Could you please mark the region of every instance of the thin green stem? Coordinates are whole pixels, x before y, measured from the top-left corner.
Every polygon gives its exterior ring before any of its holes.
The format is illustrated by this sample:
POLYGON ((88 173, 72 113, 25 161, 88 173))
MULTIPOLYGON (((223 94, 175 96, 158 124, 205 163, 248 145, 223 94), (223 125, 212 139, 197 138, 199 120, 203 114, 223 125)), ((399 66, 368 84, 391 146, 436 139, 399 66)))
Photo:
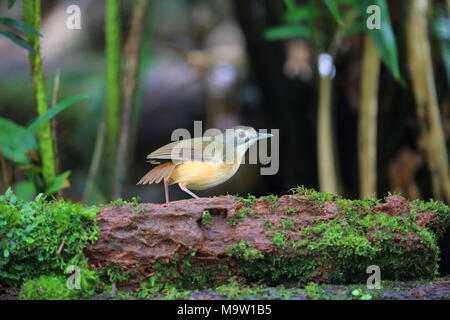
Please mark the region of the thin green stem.
MULTIPOLYGON (((44 82, 44 75, 40 50, 40 40, 39 36, 29 33, 28 34, 28 40, 33 50, 29 52, 29 58, 31 69, 32 79, 36 102, 38 115, 41 116, 48 110, 48 105, 44 82)), ((38 129, 38 139, 42 164, 42 174, 46 185, 49 185, 54 179, 56 175, 56 170, 54 148, 53 143, 51 126, 50 122, 46 122, 38 129)), ((23 0, 24 20, 25 22, 39 32, 40 28, 40 18, 41 0, 23 0)))
POLYGON ((105 117, 106 129, 104 161, 106 166, 106 174, 107 180, 106 186, 108 190, 105 194, 107 198, 111 198, 116 161, 116 154, 120 125, 120 110, 121 96, 120 73, 121 68, 120 47, 121 38, 120 33, 120 0, 106 0, 105 34, 106 40, 106 92, 105 117))

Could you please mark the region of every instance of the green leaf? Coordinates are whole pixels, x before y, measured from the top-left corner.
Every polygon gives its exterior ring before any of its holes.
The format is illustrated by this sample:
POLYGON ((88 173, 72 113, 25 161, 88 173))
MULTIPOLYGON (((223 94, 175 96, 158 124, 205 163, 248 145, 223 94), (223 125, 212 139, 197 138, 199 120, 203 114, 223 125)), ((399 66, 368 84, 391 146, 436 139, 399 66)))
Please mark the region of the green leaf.
POLYGON ((33 136, 29 136, 25 137, 18 143, 17 142, 24 134, 26 130, 25 127, 21 126, 10 120, 5 118, 0 118, 0 148, 4 156, 8 159, 16 163, 21 164, 27 164, 32 163, 26 154, 26 152, 39 149, 38 148, 35 138, 33 136))
MULTIPOLYGON (((11 9, 14 5, 16 1, 17 0, 8 0, 7 7, 9 9, 11 9)), ((2 2, 2 0, 0 0, 0 5, 2 2)))
POLYGON ((352 291, 352 295, 355 296, 357 296, 361 294, 361 290, 357 289, 355 289, 352 291))
POLYGON ((396 80, 403 84, 405 83, 400 73, 398 58, 398 54, 395 36, 393 30, 389 14, 388 7, 385 0, 362 0, 358 2, 359 8, 363 17, 367 18, 367 15, 366 11, 368 6, 372 5, 376 5, 380 7, 381 23, 381 29, 368 30, 372 37, 382 60, 388 68, 396 80))
POLYGON ((36 194, 36 190, 34 185, 32 181, 22 181, 14 185, 15 189, 15 192, 17 197, 23 200, 30 201, 34 198, 36 194))
POLYGON ((304 7, 299 7, 292 10, 290 10, 284 14, 284 20, 291 22, 299 22, 306 21, 310 19, 316 18, 324 14, 324 11, 319 8, 320 7, 310 6, 302 6, 304 7))
POLYGON ((358 33, 365 32, 367 29, 366 23, 363 21, 357 21, 350 25, 346 25, 343 29, 346 36, 350 36, 355 34, 358 33))
POLYGON ((286 5, 286 6, 288 9, 288 11, 294 10, 295 8, 295 0, 286 0, 284 1, 286 5))
POLYGON ((48 110, 46 113, 39 117, 29 125, 29 126, 26 130, 22 138, 24 138, 38 129, 40 125, 41 125, 45 122, 48 121, 59 113, 75 103, 76 102, 80 100, 88 98, 86 95, 79 95, 77 96, 71 97, 64 100, 60 102, 56 105, 48 110))
POLYGON ((1 31, 0 29, 0 34, 9 39, 17 45, 29 51, 33 51, 32 47, 30 45, 27 41, 16 35, 7 31, 1 31))
POLYGON ((336 0, 323 0, 323 1, 328 8, 331 13, 335 19, 338 24, 342 27, 344 26, 344 23, 339 12, 339 10, 335 1, 336 0))
POLYGON ((308 27, 300 25, 283 25, 281 26, 273 27, 265 31, 264 35, 266 39, 271 40, 278 40, 294 38, 299 37, 309 37, 311 33, 308 27))
POLYGON ((16 1, 17 0, 8 0, 8 9, 11 9, 14 5, 16 1))
POLYGON ((4 17, 0 17, 0 25, 4 25, 9 27, 26 33, 30 33, 41 37, 42 35, 32 27, 22 21, 10 18, 4 17))
POLYGON ((46 189, 45 194, 49 195, 69 186, 69 183, 67 179, 70 174, 70 171, 67 171, 63 173, 55 177, 55 178, 46 189))

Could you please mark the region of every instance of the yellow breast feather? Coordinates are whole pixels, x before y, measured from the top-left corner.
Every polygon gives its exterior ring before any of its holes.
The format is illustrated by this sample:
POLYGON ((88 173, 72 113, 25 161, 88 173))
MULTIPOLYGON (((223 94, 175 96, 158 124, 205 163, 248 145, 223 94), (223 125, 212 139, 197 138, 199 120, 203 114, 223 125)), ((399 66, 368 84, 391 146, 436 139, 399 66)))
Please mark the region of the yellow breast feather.
POLYGON ((190 161, 184 161, 184 162, 176 166, 171 176, 170 183, 175 184, 179 183, 190 189, 197 190, 203 190, 217 185, 229 179, 238 169, 239 165, 229 165, 222 162, 212 162, 190 161))

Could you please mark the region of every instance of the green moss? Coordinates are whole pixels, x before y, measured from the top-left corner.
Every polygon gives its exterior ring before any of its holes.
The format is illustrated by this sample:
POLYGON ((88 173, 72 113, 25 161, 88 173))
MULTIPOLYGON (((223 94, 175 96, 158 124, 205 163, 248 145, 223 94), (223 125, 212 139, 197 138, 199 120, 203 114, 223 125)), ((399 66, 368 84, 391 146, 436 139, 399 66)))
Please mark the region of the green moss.
POLYGON ((309 189, 303 186, 298 186, 300 187, 292 188, 291 191, 295 194, 296 194, 308 196, 309 200, 322 201, 333 201, 335 200, 339 197, 333 194, 323 192, 319 192, 313 189, 309 189))
POLYGON ((294 223, 292 220, 288 219, 280 218, 279 221, 283 229, 289 229, 293 227, 294 223))
MULTIPOLYGON (((378 265, 383 271, 383 277, 391 279, 431 278, 437 275, 439 255, 439 249, 436 243, 436 235, 428 228, 423 228, 415 224, 414 217, 393 216, 382 214, 371 214, 372 208, 381 202, 375 199, 361 200, 348 200, 302 188, 298 192, 312 196, 316 204, 332 200, 336 201, 338 211, 342 215, 328 222, 322 222, 317 218, 314 225, 301 229, 302 235, 301 240, 292 240, 289 232, 281 230, 268 220, 264 221, 264 227, 276 231, 270 235, 277 250, 273 253, 264 255, 257 264, 246 261, 242 256, 236 255, 238 274, 250 281, 263 280, 269 283, 276 284, 286 281, 298 281, 306 283, 313 279, 328 283, 338 283, 363 281, 367 278, 366 269, 368 265, 378 265)), ((418 211, 431 211, 448 219, 448 207, 437 202, 424 203, 417 202, 418 211)), ((289 229, 295 225, 288 219, 278 219, 282 229, 289 229)))
POLYGON ((291 290, 280 288, 282 289, 278 289, 275 293, 271 295, 272 298, 281 299, 289 299, 293 297, 296 293, 295 290, 291 290))
POLYGON ((51 275, 47 276, 42 276, 36 279, 27 281, 22 285, 19 297, 20 299, 29 300, 69 300, 77 298, 76 291, 68 289, 66 283, 67 279, 63 276, 57 275, 51 275))
POLYGON ((114 207, 125 205, 130 205, 135 207, 139 206, 140 201, 139 197, 132 197, 131 200, 125 200, 121 198, 116 199, 105 205, 106 206, 116 206, 114 207))
POLYGON ((23 281, 54 273, 63 273, 73 258, 80 259, 83 255, 83 250, 89 243, 93 243, 98 238, 98 229, 95 223, 95 217, 98 210, 96 207, 86 207, 80 204, 75 204, 69 201, 57 200, 48 201, 40 194, 33 202, 26 202, 18 199, 9 188, 5 195, 0 196, 0 256, 0 285, 9 286, 19 286, 23 281))
POLYGON ((233 300, 238 300, 248 298, 251 296, 257 296, 269 290, 265 288, 252 288, 244 287, 235 280, 233 279, 229 279, 228 282, 220 286, 216 287, 215 291, 221 296, 233 300))
POLYGON ((241 221, 248 217, 252 217, 256 218, 260 216, 252 209, 248 207, 245 207, 240 209, 232 216, 228 217, 229 224, 232 226, 235 226, 241 221))
POLYGON ((173 287, 163 291, 162 294, 161 300, 190 300, 193 298, 190 296, 193 292, 189 290, 180 290, 173 287))
POLYGON ((237 215, 242 217, 246 217, 246 216, 250 217, 254 217, 256 218, 260 216, 255 212, 255 211, 250 208, 243 208, 239 210, 238 209, 237 215))
POLYGON ((415 216, 417 210, 413 208, 416 206, 420 212, 430 212, 438 216, 426 227, 431 230, 436 234, 438 238, 441 238, 449 227, 450 225, 450 208, 442 202, 431 199, 430 201, 426 202, 422 200, 417 200, 411 201, 410 206, 410 215, 415 216))
POLYGON ((230 256, 247 261, 252 261, 264 258, 264 255, 260 252, 252 247, 248 242, 242 241, 241 242, 225 249, 225 253, 226 252, 228 256, 230 256))
MULTIPOLYGON (((310 227, 302 230, 305 238, 296 245, 297 249, 307 249, 309 255, 321 257, 322 266, 339 270, 342 277, 341 282, 345 279, 362 280, 366 277, 365 272, 366 267, 373 264, 379 265, 384 272, 384 276, 395 279, 406 277, 429 277, 436 274, 439 250, 433 234, 426 229, 418 226, 412 221, 405 217, 394 217, 380 214, 363 216, 356 214, 352 216, 336 219, 331 223, 325 223, 310 227), (411 248, 406 244, 407 238, 394 241, 397 234, 407 235, 421 239, 416 248, 411 248), (424 268, 417 268, 420 264, 424 268)), ((339 282, 339 278, 331 280, 339 282)))
POLYGON ((273 203, 271 207, 271 210, 274 211, 281 205, 281 203, 277 201, 273 203))
POLYGON ((326 297, 324 289, 321 288, 318 284, 313 282, 309 282, 304 288, 305 294, 309 299, 314 300, 318 300, 325 299, 326 297))
POLYGON ((253 207, 256 202, 256 197, 252 195, 249 194, 247 198, 245 198, 237 196, 234 198, 244 207, 235 212, 237 213, 232 216, 228 217, 228 221, 231 226, 236 226, 239 222, 243 220, 247 217, 259 217, 259 215, 250 207, 253 207))
POLYGON ((133 197, 129 200, 125 200, 121 198, 114 200, 107 204, 103 205, 102 206, 102 207, 109 206, 118 207, 126 205, 132 206, 133 207, 131 211, 134 216, 136 216, 143 213, 147 210, 147 206, 146 204, 142 204, 140 203, 141 199, 138 197, 133 197))
POLYGON ((147 208, 147 206, 143 204, 138 205, 137 207, 133 207, 131 210, 132 214, 135 216, 136 216, 145 212, 146 212, 147 208))
POLYGON ((361 300, 372 300, 373 297, 370 293, 366 293, 366 292, 360 289, 353 289, 351 293, 356 299, 361 300))
POLYGON ((211 224, 211 220, 210 222, 211 217, 211 213, 207 210, 205 210, 204 212, 203 210, 201 222, 203 225, 207 225, 211 224))
POLYGON ((278 196, 271 194, 269 195, 268 195, 262 198, 263 201, 265 202, 269 202, 274 201, 278 199, 278 196))
POLYGON ((272 241, 275 246, 280 248, 285 246, 287 241, 288 235, 285 231, 279 231, 269 235, 272 237, 272 241))
POLYGON ((106 276, 106 277, 110 283, 118 283, 126 281, 131 279, 134 278, 134 274, 126 270, 125 267, 121 266, 113 265, 107 265, 101 270, 102 276, 106 276))
POLYGON ((284 210, 284 213, 288 215, 291 215, 299 212, 299 209, 297 208, 288 208, 284 210))
POLYGON ((86 298, 90 298, 103 289, 98 272, 88 268, 87 261, 84 259, 78 260, 76 259, 70 262, 79 269, 71 275, 69 274, 64 275, 58 274, 43 275, 35 279, 27 280, 22 284, 19 296, 20 299, 29 300, 64 300, 86 298), (79 288, 70 288, 69 284, 75 285, 71 278, 79 276, 79 288))
POLYGON ((247 198, 236 196, 235 199, 240 203, 245 206, 247 206, 254 205, 256 202, 256 197, 253 195, 248 194, 248 196, 247 198))
POLYGON ((194 251, 184 259, 167 262, 158 262, 153 265, 153 275, 141 282, 138 296, 147 298, 156 297, 162 292, 166 294, 170 292, 174 293, 184 289, 204 288, 222 282, 219 280, 215 280, 216 277, 225 279, 232 275, 227 264, 219 264, 215 265, 205 264, 193 264, 192 259, 195 255, 194 251))
MULTIPOLYGON (((272 253, 262 253, 245 240, 228 248, 221 264, 212 265, 197 259, 195 250, 180 258, 174 256, 169 262, 158 262, 152 265, 151 276, 142 282, 137 297, 179 299, 188 297, 190 290, 208 288, 219 285, 221 293, 227 296, 242 296, 250 293, 250 289, 241 287, 234 293, 233 284, 222 282, 234 275, 248 282, 259 282, 276 285, 287 282, 302 282, 341 283, 363 281, 367 279, 366 267, 375 264, 381 268, 384 279, 431 278, 436 275, 439 252, 436 242, 437 236, 443 233, 444 228, 438 223, 449 223, 450 209, 440 202, 412 201, 408 216, 393 216, 382 214, 371 214, 372 208, 381 202, 375 199, 363 200, 348 200, 302 188, 297 192, 313 196, 309 201, 318 206, 331 199, 335 200, 339 216, 327 222, 317 218, 311 226, 300 229, 301 234, 293 233, 293 228, 298 228, 295 217, 280 218, 273 223, 266 219, 263 226, 271 231, 269 236, 275 248, 272 253), (419 212, 428 211, 438 215, 438 221, 425 229, 414 224, 419 212)), ((108 266, 99 271, 90 270, 83 256, 83 249, 98 238, 98 230, 95 224, 95 216, 98 209, 61 201, 47 201, 41 197, 30 203, 19 201, 10 191, 0 198, 0 284, 6 286, 23 285, 22 298, 39 299, 89 297, 110 287, 102 283, 125 282, 135 276, 120 266, 108 266), (68 277, 64 272, 69 265, 81 266, 85 283, 77 293, 64 291, 63 285, 68 277)), ((245 219, 258 217, 254 210, 256 198, 249 196, 238 201, 243 205, 228 222, 235 226, 245 219)), ((323 296, 321 290, 310 283, 307 295, 312 299, 323 296)), ((135 199, 130 202, 116 201, 116 205, 132 205, 138 213, 142 206, 135 199)), ((206 209, 202 215, 201 224, 206 225, 211 223, 211 213, 206 209)), ((362 294, 348 296, 358 299, 370 294, 375 299, 375 294, 361 290, 362 294)), ((295 213, 299 209, 292 208, 283 211, 288 214, 295 213)), ((285 291, 286 296, 294 294, 290 291, 285 291)), ((278 202, 274 197, 267 196, 272 201, 278 202)))
POLYGON ((274 230, 278 229, 277 228, 271 221, 267 220, 266 219, 263 223, 264 228, 274 230))
MULTIPOLYGON (((171 266, 165 270, 155 271, 152 276, 141 282, 140 289, 138 294, 140 297, 144 297, 148 298, 154 296, 156 296, 159 292, 173 288, 179 288, 180 275, 177 270, 171 266)), ((155 268, 159 269, 160 264, 156 264, 155 268)))

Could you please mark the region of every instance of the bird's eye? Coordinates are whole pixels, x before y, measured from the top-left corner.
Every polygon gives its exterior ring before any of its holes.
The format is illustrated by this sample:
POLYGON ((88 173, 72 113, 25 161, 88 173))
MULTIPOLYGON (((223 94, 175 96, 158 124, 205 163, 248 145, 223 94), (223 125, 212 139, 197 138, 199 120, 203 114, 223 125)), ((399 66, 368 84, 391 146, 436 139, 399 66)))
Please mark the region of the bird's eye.
POLYGON ((238 133, 238 137, 241 139, 244 139, 246 137, 246 133, 243 131, 242 131, 238 133))

